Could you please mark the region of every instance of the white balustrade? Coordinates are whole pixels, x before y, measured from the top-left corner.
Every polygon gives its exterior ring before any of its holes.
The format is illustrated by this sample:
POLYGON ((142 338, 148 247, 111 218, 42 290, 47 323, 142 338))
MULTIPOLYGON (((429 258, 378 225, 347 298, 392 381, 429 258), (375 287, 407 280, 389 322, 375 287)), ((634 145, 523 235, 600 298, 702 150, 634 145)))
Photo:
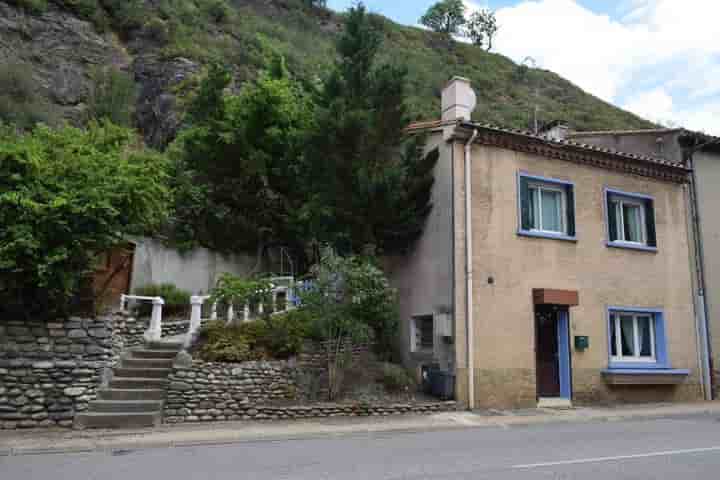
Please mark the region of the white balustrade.
POLYGON ((128 300, 152 302, 153 306, 151 315, 150 324, 143 337, 148 341, 156 341, 161 339, 162 335, 162 310, 164 303, 164 299, 160 297, 129 295, 122 294, 120 301, 120 311, 126 311, 128 300))
MULTIPOLYGON (((184 343, 185 347, 189 347, 193 342, 197 335, 200 329, 202 321, 202 306, 205 301, 211 297, 207 296, 192 296, 190 300, 191 306, 191 317, 187 335, 184 343)), ((216 316, 216 303, 213 303, 213 310, 216 316)))

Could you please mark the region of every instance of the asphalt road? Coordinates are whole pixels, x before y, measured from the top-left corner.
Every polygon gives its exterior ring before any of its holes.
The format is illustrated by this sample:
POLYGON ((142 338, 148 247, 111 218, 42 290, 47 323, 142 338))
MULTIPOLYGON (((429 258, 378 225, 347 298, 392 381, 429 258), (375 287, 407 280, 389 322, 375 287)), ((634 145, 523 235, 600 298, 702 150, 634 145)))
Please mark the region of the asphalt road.
POLYGON ((46 479, 99 480, 134 479, 264 480, 268 479, 327 480, 524 479, 634 479, 720 479, 720 417, 703 415, 683 418, 595 423, 555 424, 505 428, 478 428, 461 430, 408 433, 368 434, 316 439, 273 441, 88 453, 12 456, 0 457, 0 480, 46 479))

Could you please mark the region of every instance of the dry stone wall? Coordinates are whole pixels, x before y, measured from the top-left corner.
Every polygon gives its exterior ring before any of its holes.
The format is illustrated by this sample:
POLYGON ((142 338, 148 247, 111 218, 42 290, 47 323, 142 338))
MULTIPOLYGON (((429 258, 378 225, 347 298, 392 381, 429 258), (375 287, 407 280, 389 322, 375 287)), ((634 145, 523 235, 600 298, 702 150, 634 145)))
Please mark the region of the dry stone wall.
POLYGON ((89 401, 95 398, 97 388, 101 385, 104 374, 115 355, 113 349, 113 318, 109 316, 96 319, 72 318, 53 322, 23 321, 0 321, 0 428, 7 429, 58 426, 71 426, 76 413, 86 410, 89 401))

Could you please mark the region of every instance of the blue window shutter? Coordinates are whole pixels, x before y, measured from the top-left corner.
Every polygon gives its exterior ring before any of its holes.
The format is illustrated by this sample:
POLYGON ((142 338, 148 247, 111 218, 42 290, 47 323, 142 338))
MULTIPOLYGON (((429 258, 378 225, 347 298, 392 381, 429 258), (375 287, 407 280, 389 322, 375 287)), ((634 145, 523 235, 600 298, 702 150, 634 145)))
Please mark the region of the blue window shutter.
POLYGON ((615 207, 611 201, 610 195, 606 195, 606 204, 607 214, 608 228, 609 242, 618 241, 618 225, 617 216, 616 212, 615 207))
POLYGON ((575 236, 576 232, 575 221, 574 191, 574 190, 572 185, 566 185, 566 200, 567 208, 566 206, 567 224, 567 236, 575 236))
POLYGON ((533 217, 533 211, 530 196, 529 182, 527 178, 520 176, 519 186, 520 192, 519 191, 521 214, 521 229, 527 231, 532 229, 534 224, 533 217))
POLYGON ((657 247, 656 231, 655 222, 654 208, 654 204, 653 200, 646 200, 645 218, 646 222, 647 240, 647 245, 651 247, 657 247))

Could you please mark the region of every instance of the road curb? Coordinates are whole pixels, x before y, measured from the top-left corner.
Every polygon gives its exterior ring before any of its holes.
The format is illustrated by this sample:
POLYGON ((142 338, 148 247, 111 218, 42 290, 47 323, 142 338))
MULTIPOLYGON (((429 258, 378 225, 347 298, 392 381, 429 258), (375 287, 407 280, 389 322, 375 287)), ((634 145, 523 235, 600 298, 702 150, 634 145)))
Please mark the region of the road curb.
MULTIPOLYGON (((593 423, 669 419, 713 415, 720 416, 720 403, 716 408, 709 406, 678 411, 666 410, 618 412, 610 414, 548 414, 531 416, 511 415, 486 416, 479 414, 468 414, 461 419, 447 419, 447 423, 404 425, 358 425, 355 429, 346 427, 338 431, 333 431, 334 425, 324 425, 328 430, 284 432, 243 436, 233 436, 230 430, 223 430, 208 424, 206 430, 186 430, 170 428, 160 430, 103 432, 96 437, 84 436, 75 440, 85 444, 53 447, 46 444, 58 440, 49 438, 39 439, 38 443, 46 446, 18 447, 0 447, 0 457, 88 453, 104 453, 115 455, 128 451, 149 449, 186 448, 230 445, 237 444, 311 440, 368 436, 381 436, 395 434, 414 434, 426 432, 463 430, 485 428, 511 428, 553 424, 593 423), (188 435, 186 440, 167 439, 175 433, 188 435), (219 437, 203 439, 203 433, 214 432, 219 437), (163 439, 148 438, 154 434, 163 435, 163 439), (228 432, 227 437, 223 438, 223 431, 228 432), (135 439, 122 438, 135 436, 135 439)), ((234 427, 236 423, 226 422, 223 427, 234 427)), ((62 438, 65 443, 72 443, 74 439, 62 438)))

